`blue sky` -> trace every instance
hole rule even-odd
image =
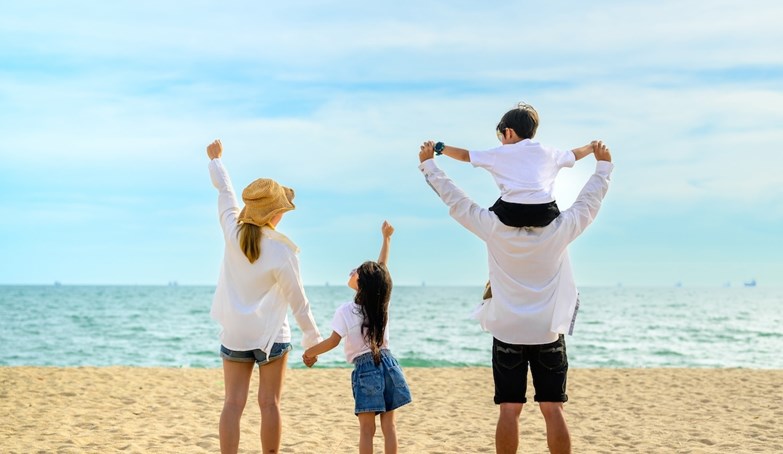
[[[549,2],[400,2],[378,5],[368,2],[187,2],[50,2],[8,2],[0,16],[0,246],[0,284],[133,284],[214,284],[223,248],[204,148],[213,138],[223,139],[224,159],[238,191],[255,178],[268,176],[297,189],[297,207],[279,227],[300,246],[303,277],[307,284],[342,283],[353,266],[377,255],[383,218],[396,225],[391,267],[396,284],[483,284],[487,271],[484,245],[453,221],[417,171],[418,144],[430,138],[474,150],[497,146],[493,128],[502,114],[521,99],[537,107],[542,120],[537,140],[564,149],[602,138],[612,149],[617,169],[599,219],[570,247],[579,285],[737,285],[753,277],[762,285],[780,285],[783,274],[783,191],[781,187],[783,128],[783,31],[779,25],[783,4],[775,1]],[[443,160],[440,165],[481,205],[490,205],[499,193],[488,174],[463,163]],[[562,208],[569,206],[595,166],[591,156],[560,173],[555,192]]]

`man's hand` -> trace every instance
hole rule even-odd
[[[434,141],[427,141],[422,144],[420,148],[419,156],[420,162],[424,163],[423,162],[434,157]]]
[[[207,154],[210,160],[222,157],[222,145],[221,140],[217,139],[207,146]]]
[[[394,232],[394,228],[388,221],[384,221],[382,225],[382,235],[384,239],[389,238],[391,237]]]
[[[609,148],[601,141],[593,141],[593,152],[595,157],[597,161],[606,161],[611,162],[611,154]]]

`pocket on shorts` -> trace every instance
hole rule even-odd
[[[380,370],[372,370],[374,371],[360,372],[357,376],[357,385],[359,393],[368,396],[378,395],[382,394],[383,384],[383,377]]]
[[[507,369],[515,369],[525,362],[522,346],[505,346],[496,344],[494,347],[495,360],[497,364]]]
[[[538,355],[538,361],[541,366],[551,371],[555,371],[563,369],[567,367],[567,356],[564,342],[562,338],[551,344],[544,345],[539,348]]]
[[[291,343],[274,343],[269,356],[269,360],[273,360],[281,357],[285,354],[292,350],[292,346]]]
[[[388,368],[388,372],[391,380],[396,388],[407,388],[408,386],[401,368],[399,365],[395,365]]]

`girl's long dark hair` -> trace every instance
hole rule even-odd
[[[357,269],[358,277],[357,285],[358,289],[354,301],[361,308],[363,321],[362,326],[362,333],[371,350],[375,364],[380,364],[381,355],[380,350],[384,340],[385,331],[388,320],[388,309],[392,287],[391,277],[386,266],[373,261],[366,261]]]

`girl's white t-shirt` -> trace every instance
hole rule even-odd
[[[469,151],[470,162],[473,166],[487,169],[491,174],[501,192],[501,199],[507,202],[523,204],[542,204],[554,201],[554,183],[559,170],[564,167],[573,167],[575,163],[575,156],[571,150],[566,151],[544,146],[529,139],[525,139],[517,143],[504,145],[500,147],[484,151]]]
[[[361,329],[363,320],[361,307],[352,301],[342,304],[336,311],[332,323],[332,327],[333,331],[340,335],[343,341],[346,359],[347,363],[352,363],[355,358],[365,353],[372,352],[364,337]],[[388,348],[389,341],[388,332],[388,322],[384,334],[384,340],[381,348]]]

